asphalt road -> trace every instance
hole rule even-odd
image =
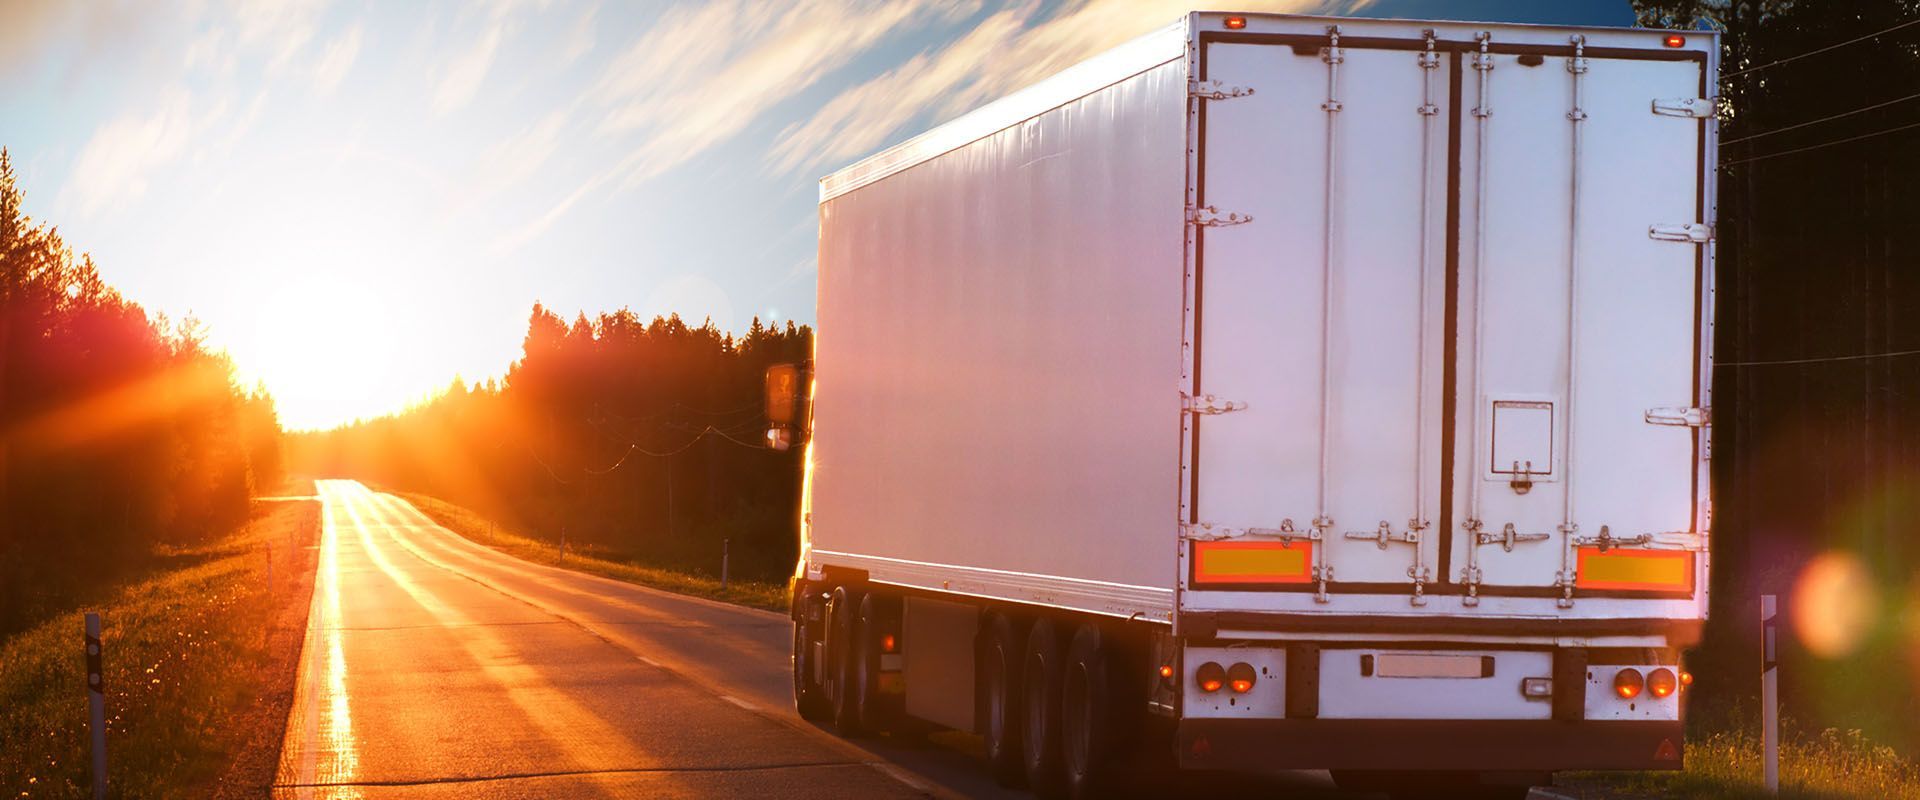
[[[446,531],[398,497],[373,492],[355,481],[319,481],[324,523],[315,589],[295,699],[276,780],[275,798],[642,797],[896,798],[901,797],[1030,798],[994,785],[979,762],[977,737],[948,732],[914,745],[886,739],[841,740],[792,711],[788,667],[791,627],[785,616],[646,588],[511,558]],[[1182,775],[1176,795],[1202,791],[1208,797],[1337,798],[1323,772],[1251,779]]]

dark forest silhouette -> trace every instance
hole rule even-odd
[[[159,557],[155,547],[200,544],[225,534],[247,518],[250,494],[281,482],[280,432],[271,398],[236,386],[228,357],[207,349],[197,322],[176,323],[151,315],[104,283],[90,256],[76,255],[52,227],[36,224],[25,215],[9,154],[0,149],[0,581],[0,637],[41,617],[107,591],[120,579]]]
[[[1771,0],[1635,0],[1642,24],[1689,29],[1698,20],[1723,31],[1722,103],[1712,464],[1714,477],[1713,618],[1695,670],[1716,676],[1702,696],[1758,698],[1757,594],[1790,594],[1796,577],[1816,553],[1850,552],[1866,565],[1881,598],[1862,649],[1837,660],[1791,652],[1781,680],[1791,713],[1816,726],[1865,727],[1875,739],[1920,752],[1920,626],[1920,532],[1920,356],[1920,327],[1911,315],[1920,305],[1920,145],[1920,101],[1889,102],[1920,90],[1920,24],[1920,4],[1910,0],[1790,3]]]
[[[391,490],[423,492],[474,508],[545,539],[601,548],[655,564],[717,572],[723,539],[730,539],[734,574],[776,580],[790,573],[796,558],[800,455],[765,448],[761,385],[767,366],[809,358],[812,333],[806,326],[765,327],[757,318],[741,337],[723,332],[710,323],[691,328],[676,315],[644,321],[628,310],[577,317],[571,325],[542,305],[533,306],[522,356],[502,379],[471,388],[458,381],[439,397],[405,413],[290,439],[290,457],[298,470],[359,478]]]

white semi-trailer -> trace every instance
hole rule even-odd
[[[1052,795],[1094,795],[1145,747],[1172,753],[1182,767],[1231,770],[1328,769],[1344,784],[1392,789],[1522,783],[1564,769],[1673,769],[1682,766],[1682,651],[1697,640],[1707,608],[1709,359],[1712,324],[1716,37],[1713,33],[1199,13],[824,178],[821,182],[817,346],[813,362],[770,374],[774,442],[807,447],[800,558],[793,589],[795,691],[801,712],[850,733],[934,725],[980,732],[995,776]]]

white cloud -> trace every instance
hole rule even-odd
[[[314,68],[313,80],[316,89],[325,95],[337,88],[356,61],[360,48],[362,28],[356,25],[345,34],[335,39],[326,46]]]
[[[767,164],[779,175],[840,164],[901,138],[904,127],[929,112],[944,120],[1030,84],[1135,37],[1172,22],[1187,12],[1218,5],[1202,0],[1072,0],[1043,20],[1030,2],[1010,6],[980,22],[973,31],[934,52],[921,54],[883,75],[838,94],[805,122],[789,127],[768,154]],[[1296,11],[1325,5],[1321,0],[1241,0],[1233,8],[1250,11]]]
[[[450,61],[435,93],[432,104],[434,111],[443,113],[460,108],[472,100],[491,66],[494,55],[505,32],[501,25],[491,25],[472,46]]]
[[[781,9],[735,0],[721,0],[703,5],[682,4],[669,10],[651,29],[611,63],[592,95],[605,111],[599,132],[612,136],[638,134],[641,139],[616,170],[629,185],[652,176],[738,134],[770,108],[822,79],[893,33],[911,27],[974,14],[979,4],[915,0],[877,5],[856,0],[801,0]]]
[[[90,214],[117,203],[138,198],[148,187],[147,175],[152,169],[171,162],[182,153],[199,130],[225,113],[225,105],[215,106],[203,122],[196,120],[193,97],[186,89],[175,87],[163,92],[156,107],[148,112],[122,115],[96,130],[76,159],[70,179],[59,198],[62,204],[75,204],[82,214]]]

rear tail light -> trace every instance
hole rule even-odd
[[[1669,34],[1664,37],[1663,44],[1669,48],[1680,48],[1685,46],[1687,40],[1684,36],[1676,34]]]
[[[1679,682],[1675,675],[1669,668],[1658,668],[1648,674],[1646,681],[1647,691],[1657,698],[1664,698],[1672,695],[1677,691]]]
[[[1163,665],[1159,667],[1159,676],[1164,679],[1173,677],[1175,671],[1173,666],[1169,664]]]
[[[1618,671],[1614,677],[1613,686],[1617,695],[1623,699],[1631,700],[1640,695],[1645,685],[1645,681],[1642,675],[1637,669],[1625,668]]]
[[[881,641],[882,649],[883,653],[894,653],[897,649],[897,640],[895,636],[891,634],[884,634]]]
[[[1679,679],[1681,687],[1690,687],[1694,681],[1694,676],[1688,671],[1682,670],[1679,674]]]
[[[1237,16],[1230,16],[1224,19],[1224,28],[1231,30],[1243,30],[1246,26],[1247,22],[1245,17]]]
[[[1228,684],[1234,693],[1243,694],[1251,690],[1256,682],[1256,672],[1248,663],[1234,663],[1227,671]]]
[[[1206,662],[1197,669],[1195,676],[1196,682],[1201,691],[1207,693],[1213,693],[1219,691],[1226,682],[1226,671],[1218,664],[1214,662]]]

